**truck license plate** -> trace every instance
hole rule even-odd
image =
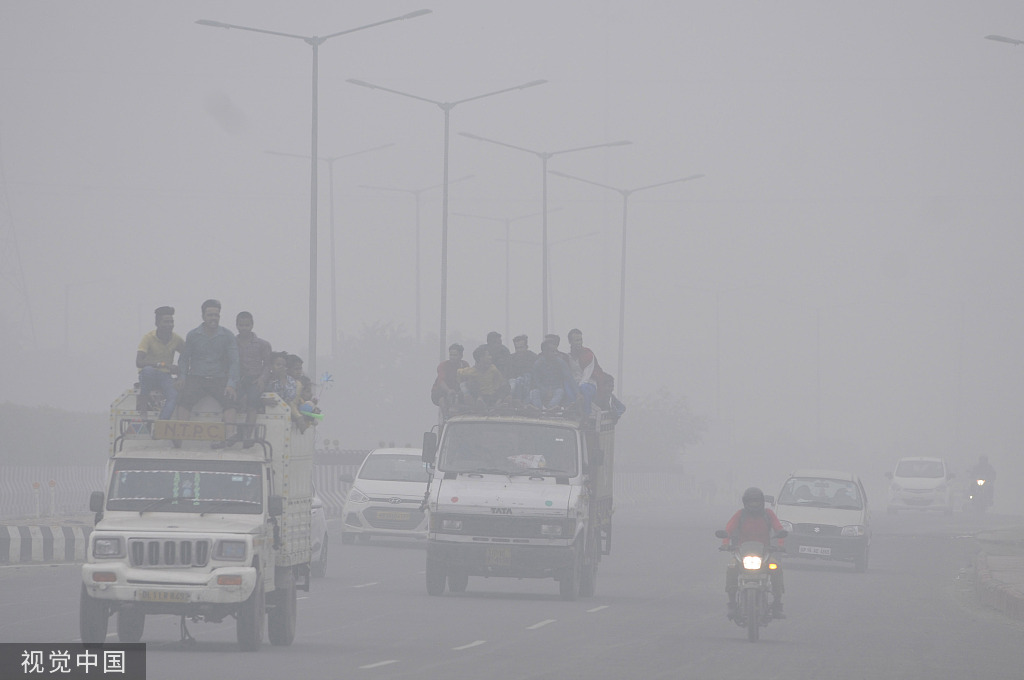
[[[830,547],[807,546],[800,545],[799,548],[799,553],[824,556],[831,556],[831,551]]]
[[[507,567],[511,566],[511,548],[504,546],[487,546],[485,556],[485,566]]]
[[[177,603],[190,601],[188,592],[153,590],[142,590],[137,592],[138,600],[146,602],[168,602]]]

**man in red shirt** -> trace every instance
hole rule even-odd
[[[767,546],[771,544],[772,533],[784,531],[774,511],[765,507],[765,497],[763,491],[756,487],[749,487],[742,496],[743,508],[736,512],[726,525],[727,539],[723,539],[723,545],[736,544],[751,541],[762,543]],[[726,579],[726,591],[729,597],[728,610],[728,618],[733,618],[736,613],[736,594],[738,590],[739,565],[734,562],[727,568]],[[780,619],[785,617],[782,607],[782,595],[784,591],[782,568],[776,568],[771,575],[773,596],[772,617]]]

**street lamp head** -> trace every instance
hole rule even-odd
[[[401,20],[411,19],[428,14],[432,13],[432,10],[428,9],[422,9],[407,14],[400,17]]]
[[[377,89],[377,86],[374,85],[365,81],[350,78],[346,81],[352,84],[373,89]]]
[[[994,41],[1008,43],[1014,45],[1019,45],[1024,44],[1024,41],[1003,36],[999,35],[988,35],[984,38]]]
[[[207,26],[219,28],[228,29],[232,27],[228,24],[221,22],[210,20],[201,19],[196,21],[197,24]]]
[[[520,86],[518,89],[523,89],[539,85],[546,84],[548,81],[544,79],[538,79],[540,80],[535,80]]]

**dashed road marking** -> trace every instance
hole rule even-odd
[[[362,588],[377,585],[380,583],[378,582],[368,582],[370,583],[359,584],[351,586],[353,588]]]
[[[484,640],[477,640],[468,644],[452,648],[453,651],[460,651],[482,645],[487,642]]]
[[[587,611],[587,613],[592,613],[608,608],[608,605],[602,605],[585,611]]]
[[[534,630],[555,622],[556,621],[552,619],[547,619],[549,620],[544,620],[532,625],[526,627],[527,630]]]
[[[387,660],[365,665],[358,667],[361,669],[370,669],[388,665],[398,663],[398,660]]]

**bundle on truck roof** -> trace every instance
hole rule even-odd
[[[215,622],[236,618],[237,639],[243,651],[259,650],[266,627],[272,645],[290,645],[295,635],[297,589],[308,590],[310,574],[313,428],[300,432],[292,423],[290,407],[274,393],[264,393],[265,413],[258,414],[249,449],[211,448],[211,444],[226,439],[220,406],[208,397],[196,404],[190,421],[155,421],[136,409],[137,390],[127,390],[112,404],[107,489],[93,492],[89,507],[97,515],[82,573],[80,629],[83,642],[104,642],[110,617],[116,613],[118,638],[123,642],[139,642],[147,615],[180,615],[183,640],[189,637],[184,620]]]

